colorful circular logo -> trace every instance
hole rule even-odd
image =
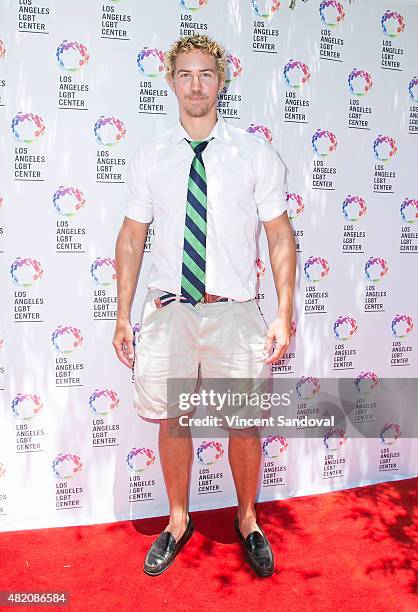
[[[37,415],[41,410],[43,406],[42,399],[41,401],[40,397],[34,394],[28,394],[18,393],[12,402],[12,409],[15,417],[19,418],[23,420],[27,420],[31,419]]]
[[[4,59],[4,58],[6,54],[6,49],[3,41],[1,39],[0,41],[0,59]]]
[[[229,53],[226,57],[226,76],[225,83],[228,84],[242,75],[243,69],[239,58]]]
[[[337,146],[337,141],[336,137],[331,131],[325,130],[317,129],[312,138],[312,146],[314,151],[318,156],[323,157],[327,157],[336,150]]]
[[[277,435],[270,435],[264,439],[262,446],[262,450],[265,458],[274,460],[278,458],[285,452],[288,447],[288,443],[287,439],[283,436]]]
[[[59,352],[63,354],[70,354],[82,345],[83,341],[83,337],[79,329],[71,326],[58,326],[53,333],[51,338],[54,348]]]
[[[54,473],[57,478],[65,480],[72,478],[82,470],[83,464],[79,456],[71,453],[59,453],[52,463],[52,468]]]
[[[353,222],[357,221],[365,216],[367,211],[367,207],[365,201],[362,197],[353,195],[348,195],[344,201],[342,205],[342,209],[344,216],[348,221]]]
[[[142,473],[155,463],[156,459],[155,455],[152,449],[144,447],[138,448],[134,447],[128,454],[126,459],[128,468],[129,471],[135,473]]]
[[[397,439],[401,436],[401,429],[399,424],[391,423],[386,423],[383,427],[380,432],[380,439],[383,445],[391,445],[395,443]]]
[[[376,158],[380,161],[386,162],[393,158],[397,152],[397,148],[395,140],[389,136],[379,135],[374,142],[373,147],[374,154]]]
[[[345,19],[345,14],[343,6],[336,0],[323,0],[319,7],[319,11],[320,17],[323,23],[329,27],[333,27],[340,24]]]
[[[66,217],[73,217],[85,207],[85,199],[83,194],[78,188],[60,186],[54,194],[53,197],[53,202],[56,213]]]
[[[418,77],[413,77],[410,82],[408,87],[409,95],[411,99],[414,103],[418,103]]]
[[[114,283],[116,279],[115,260],[110,258],[96,258],[90,268],[90,272],[92,277],[96,284],[103,286],[108,286]]]
[[[410,224],[415,223],[418,219],[418,200],[411,198],[406,198],[403,202],[400,208],[401,217],[404,222]]]
[[[267,141],[271,144],[273,139],[272,134],[269,128],[261,124],[255,124],[253,123],[248,127],[247,132],[252,134],[264,136]]]
[[[280,0],[252,0],[253,13],[257,17],[261,19],[266,20],[270,19],[278,10],[280,6]]]
[[[137,64],[140,71],[146,78],[155,78],[164,73],[165,65],[165,61],[164,52],[155,48],[144,47],[139,53],[137,57]]]
[[[358,328],[356,320],[349,316],[340,316],[335,322],[333,328],[334,333],[337,340],[344,341],[349,340],[357,332]]]
[[[414,327],[414,324],[411,316],[405,314],[401,315],[396,315],[391,324],[392,333],[395,337],[399,339],[403,339],[407,337],[412,331]]]
[[[180,6],[184,9],[193,12],[198,10],[203,7],[207,4],[208,0],[179,0]]]
[[[308,400],[313,398],[319,394],[320,390],[320,382],[318,378],[310,376],[302,376],[298,381],[296,385],[296,392],[298,396],[301,400]]]
[[[258,279],[262,278],[264,275],[266,271],[266,266],[265,266],[263,261],[259,258],[257,258],[255,262],[257,273],[256,271],[257,277]]]
[[[79,71],[89,62],[89,55],[86,47],[82,44],[75,41],[70,41],[64,40],[57,48],[56,53],[56,57],[59,65],[63,70],[74,73]]]
[[[332,428],[326,432],[323,439],[323,442],[326,449],[331,452],[339,450],[347,440],[347,435],[345,431],[341,429],[336,428]]]
[[[93,413],[102,416],[107,415],[113,413],[119,404],[119,399],[116,392],[110,389],[95,389],[90,396],[89,401],[89,406]]]
[[[3,463],[0,463],[0,478],[4,476],[5,476],[6,472],[6,468]]]
[[[321,257],[310,256],[304,265],[304,271],[306,279],[310,282],[318,282],[327,276],[329,272],[329,266],[327,260]]]
[[[296,89],[300,89],[309,82],[310,78],[310,72],[308,66],[304,63],[298,60],[291,59],[285,66],[283,70],[283,74],[286,84],[290,87]]]
[[[31,258],[23,258],[19,257],[11,264],[10,273],[12,279],[15,285],[27,288],[36,284],[43,276],[43,269],[39,261]]]
[[[352,94],[359,97],[364,95],[368,93],[372,87],[373,83],[371,76],[367,71],[355,68],[351,72],[348,77],[348,82],[349,88]]]
[[[381,24],[383,32],[385,35],[392,38],[397,36],[404,31],[405,27],[405,20],[401,14],[395,11],[387,10],[383,15],[381,19]]]
[[[370,257],[367,261],[365,265],[364,272],[366,277],[369,281],[374,283],[380,281],[386,275],[388,271],[388,267],[387,263],[383,258],[377,257]]]
[[[109,117],[101,116],[96,122],[94,126],[94,134],[100,145],[111,148],[120,142],[125,136],[126,130],[122,121],[114,117]]]
[[[370,371],[362,371],[357,377],[355,381],[355,386],[357,391],[362,395],[367,395],[377,386],[379,381],[377,376],[374,372]]]
[[[45,128],[43,120],[39,115],[35,115],[32,113],[25,113],[19,112],[12,120],[11,127],[14,137],[20,142],[26,144],[30,144],[34,142],[44,134]]]
[[[287,193],[286,198],[288,209],[288,218],[292,220],[298,217],[303,212],[305,207],[303,199],[301,195],[294,193]]]
[[[216,441],[204,441],[197,450],[197,457],[200,463],[208,466],[213,465],[217,461],[223,457],[224,451],[221,443]]]

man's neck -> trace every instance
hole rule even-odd
[[[204,140],[209,136],[217,122],[217,115],[215,114],[210,116],[204,117],[200,117],[180,116],[180,121],[183,127],[190,136],[194,141],[200,141]]]

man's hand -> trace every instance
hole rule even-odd
[[[122,363],[131,369],[134,363],[133,332],[132,327],[128,321],[117,322],[113,341],[113,345],[116,352],[117,356]]]
[[[291,321],[287,318],[283,318],[279,316],[273,321],[268,330],[264,349],[265,361],[266,364],[270,364],[282,358],[289,346],[291,337]],[[273,347],[275,341],[275,345],[274,352],[268,357]]]
[[[122,363],[131,369],[134,362],[133,337],[133,332],[130,322],[130,312],[138,277],[139,270],[141,266],[148,227],[149,223],[141,223],[125,217],[117,238],[115,254],[115,262],[117,281],[117,320],[113,343],[117,356]]]
[[[268,243],[271,266],[279,303],[278,316],[269,327],[265,347],[266,364],[270,364],[282,358],[289,346],[291,335],[291,320],[293,312],[293,294],[295,281],[296,263],[296,249],[293,231],[286,212],[269,221],[263,222]],[[274,340],[276,344],[273,354],[269,357]]]

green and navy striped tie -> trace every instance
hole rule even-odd
[[[188,184],[183,253],[182,268],[181,293],[194,305],[202,299],[205,293],[206,249],[207,205],[207,192],[206,173],[202,153],[210,141],[188,141],[195,154],[191,165]]]

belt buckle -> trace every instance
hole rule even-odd
[[[222,300],[222,297],[217,295],[211,294],[207,294],[206,292],[205,297],[205,303],[210,303],[208,304],[216,303]]]
[[[198,303],[209,304],[216,303],[221,301],[225,301],[225,298],[222,297],[217,295],[205,293],[201,299]]]

